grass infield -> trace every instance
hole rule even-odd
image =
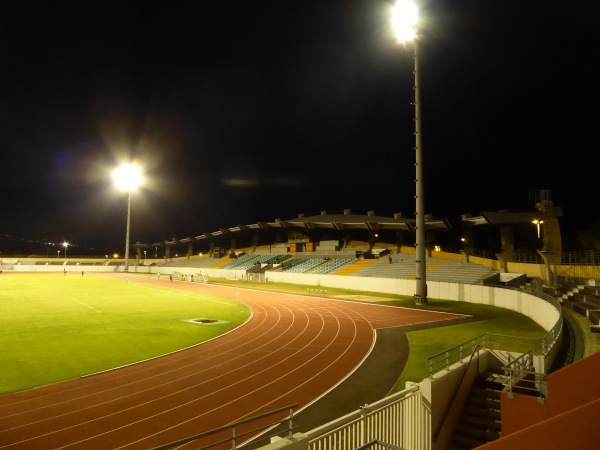
[[[39,274],[5,274],[0,277],[0,349],[0,393],[6,393],[60,381],[117,367],[154,357],[200,343],[237,327],[250,317],[251,312],[246,306],[234,301],[165,288],[112,279],[95,275],[70,272],[66,276],[61,273]],[[203,324],[189,321],[193,319],[212,319],[218,322]]]

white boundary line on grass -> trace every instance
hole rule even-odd
[[[101,313],[102,312],[98,310],[83,302],[75,298],[72,298],[72,300],[74,300],[79,303],[99,313]]]

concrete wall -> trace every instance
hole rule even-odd
[[[88,272],[113,272],[115,266],[91,265],[44,265],[22,264],[16,264],[12,271],[17,272],[28,272],[49,273],[54,272],[63,274],[63,269],[66,269],[68,273],[80,273],[81,271]]]
[[[428,297],[482,304],[509,309],[528,316],[547,331],[550,331],[561,317],[560,312],[551,304],[536,296],[526,292],[501,287],[428,281]],[[414,296],[417,283],[413,280],[326,275],[303,274],[282,272],[268,272],[267,277],[267,282],[280,282],[296,284],[301,284],[323,288],[343,288],[361,291],[385,293],[399,295]],[[237,272],[240,280],[245,272],[241,271],[230,271],[218,269],[203,269],[202,272],[213,278],[224,278],[231,277],[231,272]],[[197,269],[189,269],[189,273],[198,273]],[[177,269],[185,274],[186,268]]]
[[[447,448],[461,416],[475,378],[481,373],[485,372],[490,366],[490,359],[494,357],[490,351],[481,351],[476,354],[469,365],[469,359],[465,358],[464,362],[457,363],[451,367],[449,371],[442,371],[429,378],[424,379],[419,385],[424,396],[431,404],[432,448],[441,450]]]

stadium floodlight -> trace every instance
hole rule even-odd
[[[114,170],[113,179],[117,188],[128,193],[127,223],[126,228],[125,260],[124,272],[128,272],[129,264],[130,231],[131,209],[131,192],[137,189],[142,183],[142,173],[140,167],[134,164],[125,164]]]
[[[69,245],[69,243],[65,241],[65,242],[62,243],[62,245],[64,248],[65,256],[65,260],[67,257],[67,249]]]
[[[415,114],[415,168],[416,172],[415,183],[416,191],[415,195],[416,203],[415,220],[416,246],[416,289],[415,298],[417,303],[427,304],[426,261],[425,216],[423,172],[423,162],[421,128],[421,115],[418,54],[417,35],[416,27],[418,22],[418,9],[412,0],[398,0],[394,8],[392,16],[392,23],[398,42],[403,43],[412,42],[414,53],[414,88],[415,98],[414,102]]]
[[[409,0],[399,0],[394,7],[392,15],[392,23],[398,41],[402,43],[416,40],[416,30],[415,30],[418,20],[418,10],[414,2]]]
[[[539,240],[541,237],[541,225],[544,223],[543,220],[534,219],[532,222],[537,228],[537,236]]]

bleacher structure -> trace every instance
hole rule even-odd
[[[587,318],[591,323],[590,327],[592,332],[600,332],[600,287],[584,284],[582,280],[566,278],[559,280],[557,287],[552,289],[564,306]]]
[[[378,258],[367,259],[359,258],[349,253],[339,252],[340,254],[316,252],[312,254],[274,254],[257,252],[245,252],[240,256],[231,257],[227,256],[220,259],[218,263],[214,263],[209,267],[227,270],[268,273],[270,271],[280,271],[290,273],[350,275],[355,276],[378,278],[396,278],[415,279],[415,255],[408,253],[387,253]],[[480,283],[500,272],[487,266],[474,263],[468,263],[434,256],[427,259],[427,278],[433,281]]]

